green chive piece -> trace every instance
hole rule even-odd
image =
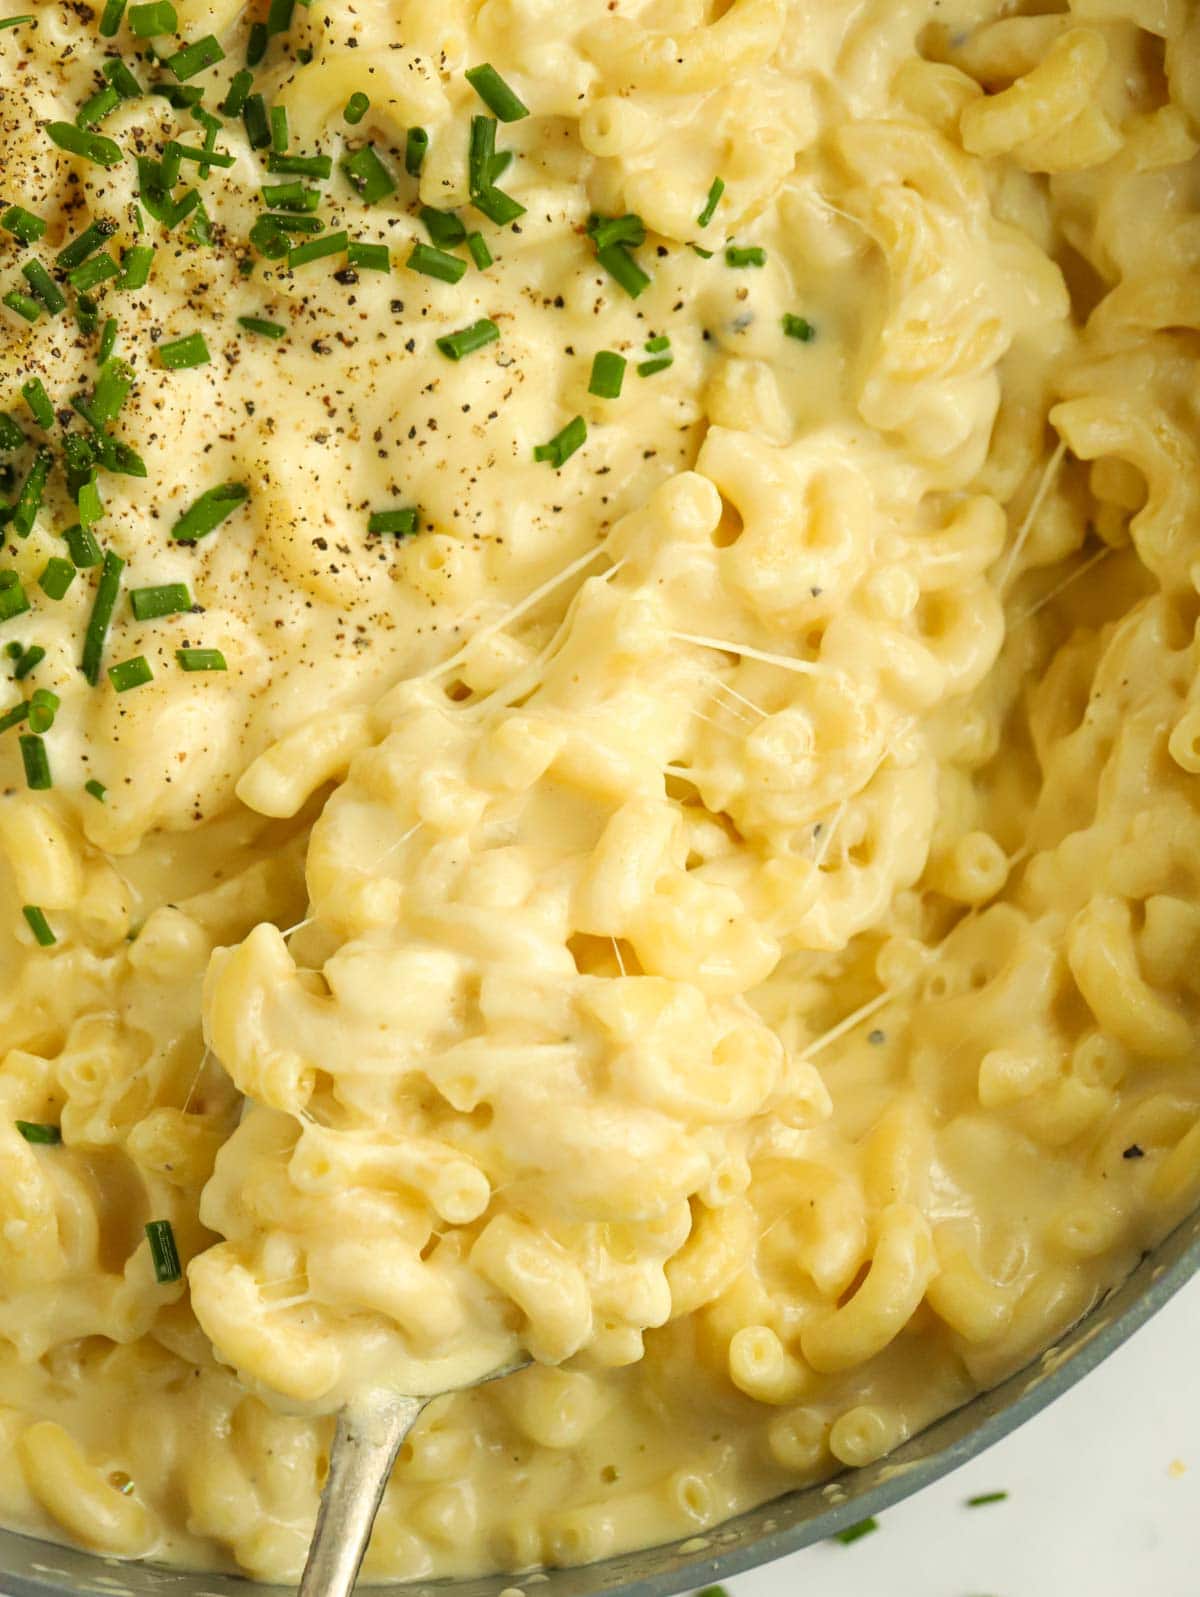
[[[467,262],[458,257],[418,241],[414,244],[405,264],[409,269],[449,284],[457,284],[467,272]]]
[[[491,221],[501,226],[509,225],[525,213],[526,208],[511,196],[496,187],[489,187],[471,195],[471,204]]]
[[[109,85],[93,95],[79,108],[75,118],[75,125],[82,129],[92,129],[121,105],[122,97],[114,87]]]
[[[69,589],[75,577],[76,569],[70,561],[57,556],[51,556],[38,579],[39,586],[49,599],[61,600]]]
[[[176,651],[176,658],[181,668],[188,673],[215,671],[226,671],[228,667],[223,653],[217,649],[181,648]]]
[[[56,1125],[18,1120],[15,1123],[18,1131],[26,1141],[32,1144],[49,1145],[59,1145],[62,1140],[61,1129]],[[28,920],[28,911],[25,916]]]
[[[530,111],[489,62],[466,70],[465,76],[480,98],[501,121],[508,123],[520,120],[529,115]]]
[[[458,216],[452,212],[441,211],[425,205],[420,212],[420,218],[428,233],[433,244],[441,248],[452,247],[461,243],[465,239],[467,230]]]
[[[843,1545],[848,1546],[879,1529],[879,1525],[876,1517],[869,1517],[854,1524],[841,1531],[837,1532],[832,1539],[837,1541]]]
[[[728,267],[745,268],[749,267],[760,268],[766,265],[766,250],[759,246],[745,247],[730,245],[725,248],[725,261]]]
[[[632,298],[637,298],[649,286],[651,279],[642,269],[624,244],[615,244],[597,251],[597,258],[601,265]]]
[[[367,529],[369,534],[380,535],[410,536],[418,532],[419,512],[416,508],[408,507],[399,509],[375,512],[369,516]]]
[[[171,535],[175,542],[193,543],[212,533],[240,506],[249,499],[249,489],[242,484],[226,483],[208,490],[195,501],[174,524]]]
[[[782,327],[786,336],[806,343],[814,341],[816,337],[816,328],[803,316],[790,313],[785,313],[782,319]]]
[[[670,348],[670,338],[666,335],[656,335],[647,340],[644,345],[645,350],[650,353],[660,353]]]
[[[12,570],[5,570],[0,573],[0,621],[6,621],[29,610],[30,605],[18,573]]]
[[[220,104],[220,109],[225,116],[232,118],[241,115],[252,87],[254,79],[251,71],[244,68],[235,73],[229,84],[225,99]]]
[[[973,1508],[993,1504],[1008,1500],[1010,1493],[1006,1490],[1000,1490],[970,1496],[966,1501],[966,1507]]]
[[[211,356],[202,332],[197,331],[159,346],[157,350],[157,359],[163,369],[171,371],[193,368],[210,363]]]
[[[674,355],[669,350],[663,354],[639,363],[637,367],[638,375],[643,378],[648,378],[671,367],[674,362]]]
[[[242,111],[242,117],[250,147],[256,149],[266,148],[271,142],[271,131],[264,98],[260,93],[247,95]]]
[[[363,119],[370,107],[370,101],[368,96],[360,91],[356,91],[350,97],[344,109],[343,115],[346,122],[353,126],[357,126]]]
[[[157,619],[174,614],[187,612],[192,609],[193,601],[186,583],[178,582],[131,590],[129,595],[132,612],[137,620],[142,621]]]
[[[278,104],[271,107],[269,115],[269,123],[271,131],[271,148],[278,153],[286,152],[289,141],[289,130],[287,112],[285,105]]]
[[[92,257],[69,274],[69,281],[78,293],[85,295],[105,282],[120,275],[120,269],[116,261],[108,254],[101,254]]]
[[[32,731],[39,734],[48,731],[53,726],[56,714],[61,702],[57,694],[46,688],[38,688],[32,694],[29,707],[29,723]]]
[[[137,290],[145,286],[148,281],[151,268],[156,253],[154,247],[147,245],[135,245],[122,253],[121,275],[115,287],[123,291]]]
[[[104,76],[122,99],[127,100],[140,97],[143,93],[140,83],[126,64],[119,56],[104,62],[101,69]]]
[[[627,363],[626,358],[613,351],[600,351],[594,356],[588,392],[597,397],[616,400],[621,395]]]
[[[47,431],[55,424],[55,414],[50,399],[40,379],[35,376],[26,381],[21,388],[22,395],[37,425]]]
[[[46,791],[51,789],[53,785],[48,756],[43,738],[37,734],[22,734],[19,739],[20,748],[28,789],[35,791]]]
[[[22,652],[13,672],[15,680],[25,680],[46,656],[46,649],[39,645],[33,645]]]
[[[571,456],[585,443],[587,436],[587,426],[582,416],[576,416],[547,443],[534,447],[534,461],[550,463],[555,469],[560,469]]]
[[[270,0],[266,25],[268,34],[273,35],[287,32],[291,26],[296,0]]]
[[[88,419],[97,427],[103,428],[115,420],[126,402],[134,380],[133,368],[124,359],[110,357],[101,368],[87,415]]]
[[[477,231],[468,234],[466,240],[466,246],[477,269],[485,270],[492,265],[494,259],[485,239],[481,233]]]
[[[94,164],[107,168],[120,164],[123,158],[120,147],[111,139],[103,135],[85,130],[66,122],[52,122],[45,125],[46,134],[56,146],[68,153],[76,155]]]
[[[169,0],[150,0],[150,3],[136,4],[130,7],[128,17],[132,33],[140,39],[176,33],[178,24],[176,10]]]
[[[707,227],[712,221],[721,198],[725,190],[725,184],[723,178],[716,176],[711,186],[704,206],[697,218],[698,226]]]
[[[495,144],[497,122],[494,118],[482,115],[474,115],[471,122],[468,166],[469,188],[472,195],[492,186],[492,172],[496,153]]]
[[[53,457],[47,448],[39,448],[14,507],[10,523],[19,537],[24,538],[32,531],[41,503],[53,461]]]
[[[24,434],[19,426],[8,412],[0,411],[0,451],[10,452],[23,447],[25,440]]]
[[[104,552],[102,568],[86,632],[81,662],[81,668],[88,682],[93,686],[98,684],[104,648],[119,593],[121,573],[125,562],[111,550]]]
[[[31,324],[37,321],[42,313],[43,307],[38,301],[33,299],[19,290],[13,289],[3,296],[2,303],[11,310]]]
[[[97,357],[101,365],[107,362],[114,352],[118,334],[118,323],[115,317],[108,317],[105,322],[102,332]]]
[[[375,204],[396,190],[396,183],[372,144],[367,144],[340,162],[342,170],[364,204]]]
[[[347,258],[349,266],[368,270],[390,272],[391,268],[390,254],[386,245],[381,244],[351,241],[347,249]]]
[[[73,563],[77,569],[87,569],[101,563],[102,553],[96,539],[89,529],[83,528],[80,524],[65,529],[63,536]]]
[[[716,1584],[702,1589],[700,1592],[696,1593],[696,1597],[730,1597],[727,1588],[722,1585]]]
[[[239,325],[248,331],[260,334],[276,341],[286,335],[286,327],[282,325],[266,319],[250,316],[238,317]]]
[[[182,1270],[172,1226],[169,1220],[154,1220],[145,1225],[156,1281],[160,1284],[167,1284],[179,1281],[182,1277]]]
[[[340,231],[295,247],[288,252],[287,261],[288,267],[293,270],[313,261],[346,251],[349,243],[348,232]]]
[[[695,244],[689,244],[689,249],[700,258],[706,260],[710,260],[714,257],[714,252]]]
[[[23,701],[0,716],[0,732],[8,730],[26,720],[29,713],[29,705],[27,701]]]
[[[84,790],[95,799],[100,802],[104,802],[107,790],[105,786],[96,779],[91,779],[84,783]]]
[[[28,245],[37,242],[46,233],[47,223],[21,206],[15,204],[8,207],[0,216],[0,227],[12,234],[21,242]]]
[[[212,147],[197,148],[172,141],[171,146],[173,157],[179,161],[185,161],[198,165],[203,169],[199,176],[207,176],[207,169],[214,166],[225,169],[230,168],[235,164],[235,159],[232,155],[219,151]]]
[[[154,673],[145,657],[140,655],[116,664],[108,668],[107,674],[116,693],[123,693],[152,681]]]
[[[318,234],[324,232],[326,224],[321,218],[287,212],[280,213],[265,213],[256,220],[255,227],[261,232],[270,226],[277,234]],[[255,237],[254,229],[251,229],[251,239]]]
[[[274,174],[315,177],[319,180],[326,180],[332,175],[332,157],[323,155],[309,157],[272,151],[268,157],[268,171]]]
[[[269,35],[265,24],[258,22],[254,22],[249,30],[246,53],[246,66],[252,68],[260,64],[264,57],[269,43]]]
[[[593,216],[588,222],[587,231],[598,253],[616,245],[639,246],[645,242],[646,230],[644,220],[635,213],[627,213],[621,216],[611,217]]]
[[[405,146],[405,167],[408,175],[419,176],[429,147],[429,134],[422,126],[408,128]]]
[[[224,60],[225,53],[215,36],[208,35],[186,46],[167,58],[163,63],[181,83]]]
[[[440,337],[436,340],[437,347],[444,356],[455,362],[499,339],[500,331],[497,325],[488,318],[484,318],[451,334]]]
[[[280,259],[288,253],[289,244],[274,215],[265,215],[256,219],[249,232],[249,241],[257,250],[269,259]]]
[[[25,15],[14,16],[0,20],[0,32],[34,22],[35,18],[30,14],[23,14]]]
[[[319,205],[322,197],[320,190],[304,186],[298,179],[290,183],[271,186],[263,186],[260,191],[264,203],[272,209],[301,212],[315,211]]]
[[[126,6],[126,0],[106,0],[99,25],[99,32],[102,37],[109,38],[114,37],[119,30],[124,14]]]

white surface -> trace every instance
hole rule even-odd
[[[1033,1421],[959,1470],[881,1515],[879,1531],[848,1547],[827,1542],[729,1581],[731,1597],[1200,1597],[1200,1282],[1197,1278],[1102,1366]],[[1011,1494],[1004,1503],[967,1510],[966,1497],[1003,1488]]]

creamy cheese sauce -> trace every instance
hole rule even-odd
[[[156,34],[152,7],[4,3],[0,18],[0,468],[6,468],[0,785],[0,1518],[107,1553],[294,1579],[310,1535],[337,1407],[381,1385],[435,1393],[527,1355],[530,1369],[429,1406],[388,1487],[366,1569],[396,1579],[579,1562],[698,1531],[789,1488],[871,1460],[1044,1349],[1195,1204],[1200,1186],[1200,829],[1198,267],[1200,32],[1185,0],[1087,0],[1031,17],[982,0],[353,0],[269,9],[230,0],[180,0]],[[227,512],[186,542],[179,521],[215,488]],[[592,379],[602,353],[626,362],[615,397]],[[483,322],[482,342],[455,360],[439,342]],[[511,162],[471,161],[472,125],[486,139]]]

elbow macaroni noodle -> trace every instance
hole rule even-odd
[[[784,1490],[872,1460],[1051,1343],[1200,1199],[1200,547],[1198,22],[1186,0],[1076,0],[1028,17],[986,0],[921,5],[692,0],[323,1],[272,46],[259,86],[288,109],[293,147],[340,150],[346,100],[369,94],[368,131],[400,174],[398,191],[368,212],[335,180],[327,223],[390,245],[393,275],[236,263],[265,168],[232,118],[205,193],[215,247],[173,238],[145,288],[121,295],[120,336],[139,374],[121,426],[150,469],[112,493],[103,531],[136,585],[188,582],[195,608],[145,624],[119,606],[106,659],[146,653],[155,679],[127,695],[83,684],[75,653],[92,601],[87,572],[54,604],[33,591],[70,507],[54,497],[12,557],[37,605],[3,629],[46,650],[29,682],[59,694],[52,791],[26,791],[11,732],[0,746],[0,1517],[97,1551],[292,1579],[303,1562],[338,1405],[379,1384],[437,1393],[528,1355],[528,1369],[432,1403],[400,1456],[366,1562],[376,1580],[584,1561],[701,1529]],[[34,26],[0,30],[0,197],[46,217],[54,250],[98,216],[134,243],[133,162],[105,170],[55,148],[40,130],[93,92],[105,45],[72,8],[42,4]],[[468,67],[489,59],[534,113],[502,129],[521,226],[487,233],[495,264],[453,285],[403,269],[421,207],[467,206]],[[2,314],[6,385],[39,373],[57,406],[87,379],[87,342]],[[585,221],[630,210],[645,219],[647,292],[631,299],[597,265]],[[223,92],[258,10],[234,0],[176,0],[183,38],[221,38]],[[203,486],[246,482],[247,506],[194,547],[165,535]],[[150,97],[121,102],[103,132],[161,142],[181,113]],[[159,1284],[143,1227],[169,1219],[187,1276]],[[213,362],[166,372],[146,352],[199,327]],[[499,342],[452,364],[433,340],[488,315]],[[560,471],[532,453],[578,412],[590,436]],[[419,536],[368,536],[370,510],[419,503]],[[618,400],[587,392],[596,349],[629,357]],[[179,674],[177,648],[221,648],[228,672]],[[268,315],[288,328],[280,344],[238,333],[237,316]],[[402,176],[406,130],[430,134],[420,180]],[[674,364],[643,377],[643,345],[669,335]],[[40,906],[58,940],[38,947],[21,906]],[[17,1121],[61,1126],[61,1145],[27,1143]],[[727,263],[726,243],[763,249],[761,266]]]

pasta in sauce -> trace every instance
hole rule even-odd
[[[6,4],[0,23],[2,635],[11,663],[0,719],[0,1519],[99,1551],[292,1580],[304,1560],[338,1406],[374,1384],[435,1393],[529,1354],[529,1369],[429,1406],[386,1490],[366,1573],[395,1580],[577,1562],[692,1533],[792,1487],[871,1460],[1029,1359],[1090,1308],[1200,1197],[1200,679],[1196,673],[1200,507],[1200,15],[1183,0],[1081,0],[1033,14],[990,0],[317,0],[311,4]]]

